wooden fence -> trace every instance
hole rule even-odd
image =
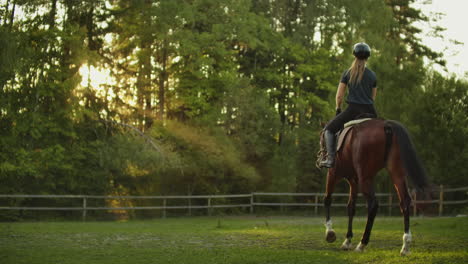
[[[208,214],[211,215],[213,209],[220,208],[247,208],[252,215],[256,207],[304,207],[313,208],[316,216],[320,207],[324,207],[321,198],[325,195],[322,193],[262,193],[258,192],[249,194],[223,195],[200,195],[178,196],[106,196],[84,195],[50,195],[0,194],[0,199],[4,198],[9,199],[21,198],[32,199],[57,198],[66,199],[81,199],[81,206],[71,207],[47,207],[3,206],[0,203],[0,210],[27,210],[60,211],[82,211],[82,220],[86,220],[88,211],[99,210],[113,211],[120,210],[162,210],[162,216],[166,217],[167,210],[178,209],[188,210],[190,216],[193,209],[206,209]],[[446,194],[453,192],[468,192],[468,187],[456,188],[445,188],[441,185],[438,189],[433,191],[438,192],[438,199],[434,200],[430,200],[418,201],[414,191],[411,192],[413,199],[413,207],[414,215],[417,215],[417,204],[438,204],[438,214],[442,217],[445,206],[459,204],[468,204],[468,200],[445,200]],[[88,201],[92,199],[117,200],[131,200],[135,199],[162,200],[162,205],[156,206],[125,206],[115,207],[109,206],[97,207],[88,205]],[[376,193],[377,197],[387,201],[379,203],[380,207],[388,207],[388,215],[391,215],[392,207],[398,207],[399,202],[395,195],[391,193]],[[308,202],[295,203],[287,202],[259,202],[260,197],[295,197],[303,197],[307,198]],[[246,201],[240,204],[213,204],[213,200],[218,199],[230,199],[233,198],[238,198]],[[168,205],[166,201],[175,199],[188,201],[186,205]],[[206,199],[206,205],[192,205],[192,200]],[[348,203],[332,203],[332,207],[346,207]],[[344,193],[334,193],[333,197],[346,197],[350,194]],[[356,206],[361,207],[367,206],[365,203],[357,203]]]

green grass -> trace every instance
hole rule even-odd
[[[413,236],[412,255],[405,257],[398,256],[402,241],[403,229],[401,217],[389,218],[377,217],[369,245],[363,254],[339,249],[345,235],[347,219],[342,217],[333,219],[338,238],[336,242],[331,244],[324,241],[323,218],[291,217],[203,217],[201,218],[174,218],[145,221],[113,222],[54,222],[0,223],[0,264],[39,263],[83,263],[87,264],[96,263],[192,263],[196,264],[225,263],[247,264],[252,263],[397,263],[444,263],[468,263],[468,218],[413,218],[411,223]],[[356,218],[353,245],[358,243],[365,224],[365,218]]]

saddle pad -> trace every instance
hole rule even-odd
[[[364,122],[373,119],[371,118],[362,118],[364,119],[359,119],[350,121],[346,123],[345,122],[344,129],[340,131],[338,136],[337,145],[336,143],[337,149],[336,147],[337,152],[341,150],[342,147],[348,133],[353,127],[353,126]]]
[[[344,124],[344,128],[349,127],[354,125],[359,124],[366,121],[373,119],[371,118],[361,118],[363,119],[352,120]]]
[[[353,127],[354,126],[348,126],[339,132],[337,143],[336,146],[336,151],[339,152],[342,147],[343,143],[345,140],[348,133]]]

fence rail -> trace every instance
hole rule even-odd
[[[0,206],[0,210],[9,210],[56,211],[82,211],[82,219],[86,221],[87,211],[100,210],[114,211],[119,210],[162,210],[163,217],[166,217],[166,211],[173,209],[188,209],[190,215],[192,209],[207,209],[210,216],[213,209],[220,208],[246,208],[250,209],[250,213],[254,213],[254,208],[264,206],[285,208],[283,207],[313,207],[316,215],[319,207],[324,207],[323,203],[319,202],[319,198],[323,197],[324,193],[272,193],[256,192],[250,194],[216,195],[160,196],[110,196],[88,195],[38,195],[16,194],[0,194],[0,198],[33,198],[37,199],[52,198],[82,199],[82,205],[74,207],[55,207],[7,206]],[[445,188],[442,186],[431,191],[438,193],[438,199],[434,200],[417,200],[415,191],[411,192],[413,199],[412,203],[415,216],[417,214],[417,204],[438,204],[438,212],[440,216],[443,214],[444,206],[453,205],[468,204],[468,200],[445,200],[444,197],[446,193],[468,191],[468,187],[454,188]],[[88,199],[121,200],[146,199],[162,200],[162,206],[126,206],[114,207],[104,206],[102,207],[88,206]],[[293,202],[284,203],[272,202],[256,202],[256,197],[266,197],[312,197],[314,202],[301,203]],[[392,208],[397,206],[395,195],[391,193],[376,193],[376,197],[387,197],[387,201],[379,205],[388,207],[388,214],[391,215]],[[235,204],[212,204],[212,199],[225,199],[227,198],[238,198],[249,199],[249,203]],[[167,200],[182,199],[189,201],[187,205],[167,205]],[[207,199],[207,205],[192,205],[191,201],[195,199]],[[348,203],[332,203],[332,207],[346,207]],[[348,197],[349,193],[334,193],[333,196],[338,197]],[[361,207],[367,206],[365,203],[357,203],[356,206]]]

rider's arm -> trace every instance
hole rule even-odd
[[[377,94],[377,87],[374,87],[372,90],[372,99],[374,102]]]
[[[340,109],[342,104],[346,89],[347,84],[342,82],[340,82],[340,83],[337,90],[336,97],[336,109]]]

